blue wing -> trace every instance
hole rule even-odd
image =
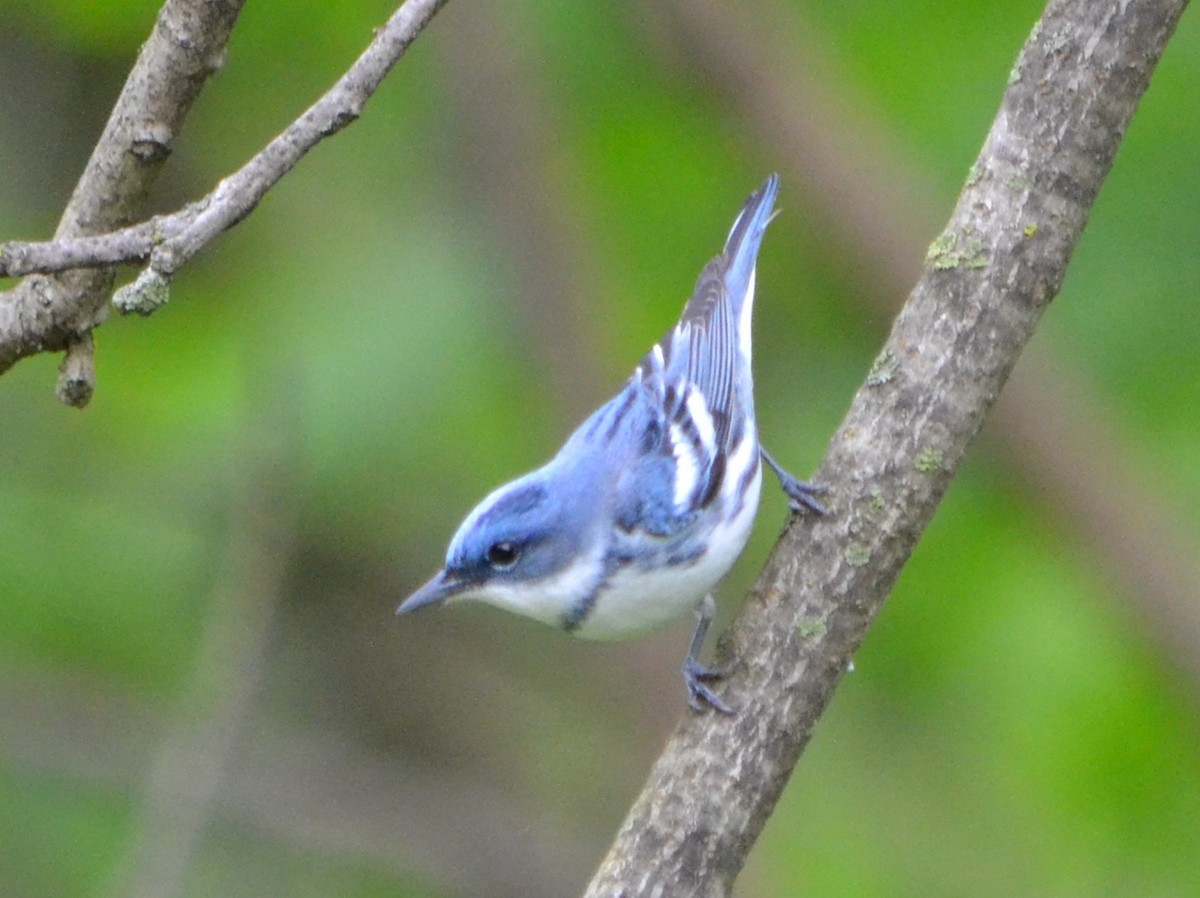
[[[677,325],[649,352],[624,389],[601,413],[615,425],[629,428],[626,439],[614,442],[633,447],[634,457],[625,459],[616,491],[615,523],[627,533],[639,529],[658,536],[670,536],[683,530],[717,497],[726,473],[726,458],[748,433],[755,440],[749,332],[757,255],[778,189],[778,177],[772,174],[758,191],[749,198],[733,226],[722,253],[705,266]]]

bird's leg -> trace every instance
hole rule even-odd
[[[763,460],[773,470],[789,500],[789,507],[798,514],[805,509],[810,510],[819,515],[827,514],[829,510],[814,497],[825,492],[826,488],[820,485],[802,481],[782,468],[765,448],[760,445],[760,453]]]
[[[735,713],[706,684],[720,679],[725,675],[724,671],[709,668],[700,663],[699,657],[707,632],[716,612],[716,605],[711,595],[706,595],[697,608],[698,623],[692,639],[689,651],[682,668],[683,675],[688,691],[688,703],[694,711],[702,712],[706,705],[721,713],[729,715]]]

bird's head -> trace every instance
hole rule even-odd
[[[585,543],[587,516],[577,503],[557,492],[543,469],[494,491],[467,516],[451,542],[443,569],[396,609],[399,615],[425,607],[460,600],[482,601],[549,622],[557,620],[589,585],[594,576]]]

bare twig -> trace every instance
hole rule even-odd
[[[1131,0],[1122,4],[1097,4],[1084,0],[1052,0],[1021,53],[993,127],[947,227],[930,248],[923,273],[815,475],[829,486],[833,515],[797,522],[783,536],[726,642],[732,674],[724,697],[739,708],[737,716],[689,716],[675,732],[586,893],[590,896],[725,896],[765,823],[813,729],[1045,308],[1060,287],[1068,262],[1130,119],[1186,0]]]
[[[124,294],[123,310],[150,311],[153,306],[145,301],[145,287],[152,287],[160,296],[171,276],[216,236],[248,215],[263,197],[314,145],[354,121],[388,72],[446,0],[408,0],[399,7],[348,71],[315,103],[239,170],[221,181],[208,195],[176,212],[96,237],[95,232],[109,227],[89,228],[85,236],[73,229],[58,234],[55,240],[43,243],[7,243],[0,247],[0,275],[14,276],[34,272],[52,272],[149,260],[149,273],[138,282],[133,292]],[[21,358],[42,351],[61,349],[99,323],[112,279],[111,271],[103,269],[105,289],[89,291],[88,309],[79,309],[77,293],[40,290],[33,281],[49,284],[50,279],[33,277],[0,306],[0,373]],[[98,271],[72,273],[75,277],[99,278]]]
[[[132,220],[144,196],[171,151],[175,137],[207,78],[223,64],[225,47],[244,0],[167,0],[124,86],[106,126],[64,212],[55,237],[67,241],[125,226]],[[39,352],[64,350],[81,341],[103,317],[115,274],[110,267],[51,276],[35,275],[0,296],[0,374],[22,358]],[[92,392],[92,366],[66,364],[58,392],[65,402],[84,405]],[[89,341],[76,355],[78,361],[91,352]],[[82,372],[90,379],[85,383],[69,380]]]
[[[57,389],[58,398],[65,404],[79,408],[85,407],[90,400],[95,384],[94,345],[92,334],[88,333],[69,345],[60,367]]]

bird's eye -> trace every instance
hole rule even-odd
[[[519,551],[515,545],[507,541],[501,541],[490,546],[487,552],[487,559],[493,567],[505,569],[509,568],[515,564],[519,555]]]

